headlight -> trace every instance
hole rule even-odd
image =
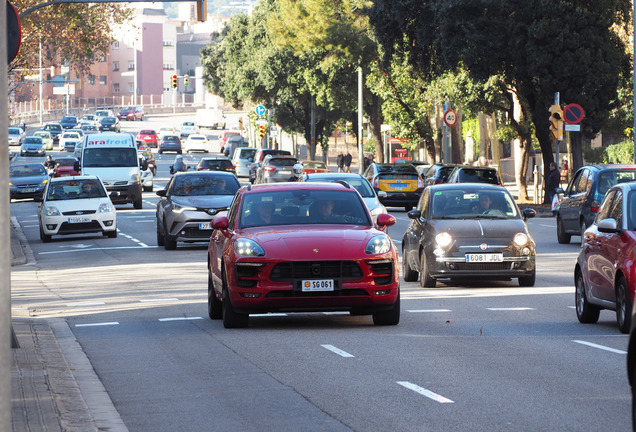
[[[516,245],[521,247],[522,246],[526,245],[528,242],[528,238],[526,234],[524,233],[517,233],[514,238],[514,242]]]
[[[98,209],[98,213],[107,213],[111,211],[110,204],[106,203],[101,203]]]
[[[42,188],[45,187],[49,180],[47,179],[46,179],[42,181],[39,186],[40,187]]]
[[[59,216],[60,214],[59,210],[56,207],[52,206],[47,206],[45,209],[45,215],[48,216]]]
[[[130,180],[130,184],[136,184],[140,183],[140,178],[139,174],[132,174]]]
[[[198,210],[194,207],[188,206],[184,206],[177,204],[173,202],[172,205],[172,211],[177,213],[181,213],[184,211],[195,211]]]
[[[435,240],[438,246],[445,248],[449,246],[452,242],[453,240],[451,235],[447,232],[443,232],[436,235]]]
[[[391,244],[390,241],[386,235],[380,235],[374,237],[370,239],[366,247],[365,252],[367,254],[381,254],[389,252]]]
[[[239,239],[233,243],[234,249],[237,254],[244,256],[264,256],[265,254],[264,250],[259,244],[254,241],[250,239]]]

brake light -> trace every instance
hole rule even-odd
[[[592,213],[598,213],[600,207],[600,203],[596,200],[592,202],[591,207],[590,209]]]
[[[373,179],[372,186],[374,188],[379,189],[379,181],[378,177],[376,177]]]
[[[267,166],[263,168],[265,169],[263,170],[268,171],[274,171],[276,168],[269,166]]]
[[[439,184],[443,183],[443,180],[441,178],[437,178],[436,180],[435,178],[434,184]]]

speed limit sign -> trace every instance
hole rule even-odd
[[[450,109],[448,109],[444,114],[444,122],[445,122],[447,126],[451,127],[455,125],[457,121],[457,116],[454,110]]]

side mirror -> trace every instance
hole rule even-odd
[[[142,164],[141,166],[144,171],[148,169],[148,163],[146,159],[143,159]]]
[[[525,208],[522,212],[523,218],[525,220],[532,218],[536,216],[536,211],[533,209],[529,208]]]
[[[378,227],[382,228],[394,225],[396,221],[395,217],[389,214],[385,213],[382,213],[377,216],[377,223]]]
[[[80,170],[80,166],[79,161],[75,161],[73,167],[74,167],[74,171],[79,172]]]
[[[229,224],[228,218],[224,216],[220,216],[213,219],[211,225],[213,229],[218,229],[223,230],[228,228]]]
[[[162,190],[157,190],[156,193],[157,196],[164,197],[167,195],[167,190],[165,189],[160,189]]]
[[[386,198],[388,196],[386,191],[383,191],[381,190],[377,192],[378,197],[381,198]]]
[[[598,231],[605,233],[618,233],[621,231],[618,227],[617,229],[617,224],[616,220],[612,218],[608,218],[603,220],[598,223]]]
[[[414,209],[407,212],[407,216],[411,219],[412,219],[416,220],[421,218],[421,211],[416,209]]]
[[[563,194],[564,192],[564,191],[561,187],[557,187],[555,190],[556,193],[559,194]]]

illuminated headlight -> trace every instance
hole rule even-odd
[[[445,248],[449,246],[452,242],[453,241],[452,237],[449,233],[445,232],[443,232],[436,235],[435,240],[438,246]]]
[[[528,242],[528,236],[524,233],[517,233],[514,238],[514,242],[516,245],[521,247],[522,246],[526,245]]]
[[[390,249],[391,243],[386,235],[380,235],[374,237],[370,239],[366,247],[365,252],[367,254],[378,254],[387,253]]]
[[[259,244],[254,241],[250,239],[238,239],[234,244],[234,249],[236,253],[242,256],[264,256],[265,254],[264,250]]]
[[[59,216],[60,214],[59,210],[56,207],[52,206],[47,206],[45,209],[45,215],[48,216]]]
[[[101,203],[98,209],[98,213],[106,213],[111,211],[110,204],[106,203]]]
[[[172,209],[173,211],[177,213],[181,213],[184,211],[196,211],[196,208],[194,207],[188,206],[184,206],[174,203],[173,202]]]

